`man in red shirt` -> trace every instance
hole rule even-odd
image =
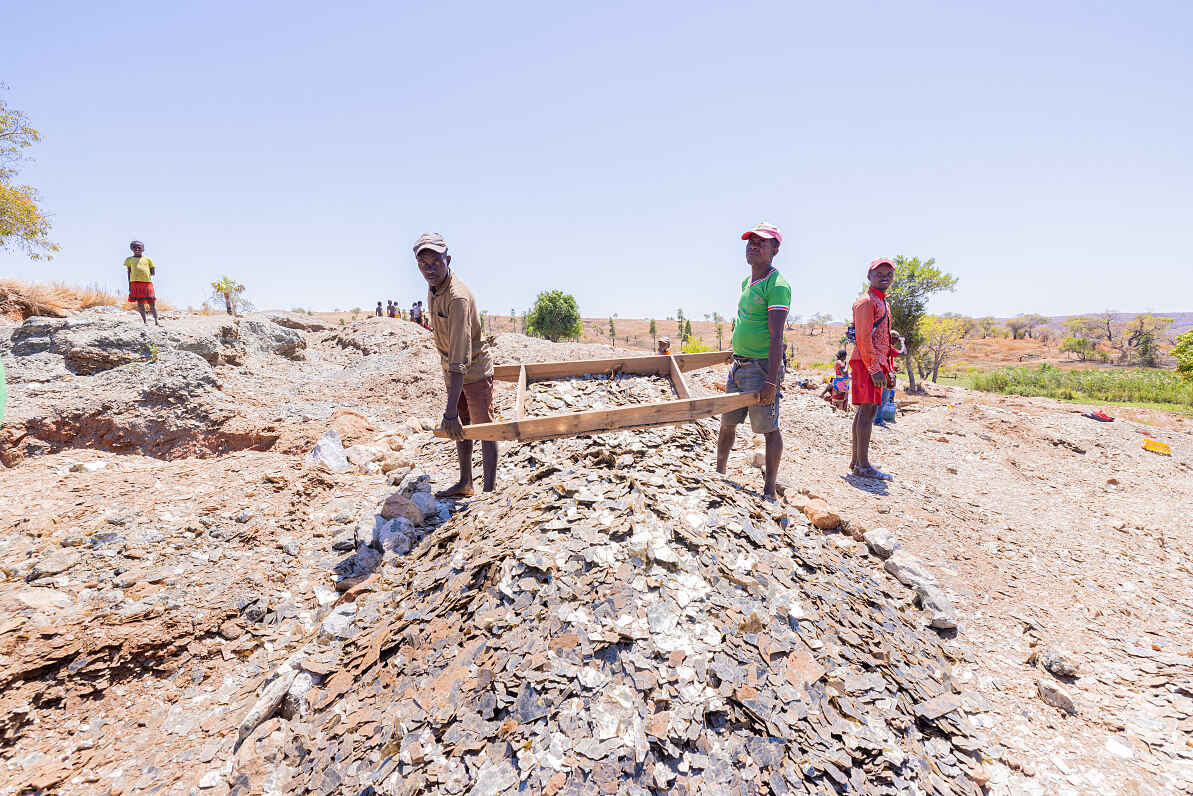
[[[869,289],[854,302],[852,311],[856,342],[850,359],[852,402],[857,408],[853,424],[851,472],[864,477],[890,481],[891,476],[874,468],[868,458],[874,420],[891,370],[891,321],[885,293],[893,282],[895,270],[894,262],[887,258],[878,258],[871,262],[867,274]]]

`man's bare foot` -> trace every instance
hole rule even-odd
[[[865,467],[860,467],[855,471],[858,476],[879,480],[888,481],[894,478],[890,475],[882,472],[870,465]]]
[[[777,495],[773,492],[766,492],[764,491],[762,495],[762,501],[773,504],[777,502]]]
[[[435,497],[441,499],[459,497],[472,497],[474,494],[474,489],[472,483],[459,482],[449,487],[435,493]]]

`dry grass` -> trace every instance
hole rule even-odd
[[[13,295],[26,317],[39,316],[62,317],[67,311],[75,311],[100,306],[115,306],[127,310],[135,310],[136,304],[126,301],[126,294],[114,292],[95,283],[84,287],[57,282],[43,282],[29,283],[13,278],[0,278],[0,289]],[[169,311],[175,308],[168,302],[158,298],[157,305],[160,311]]]

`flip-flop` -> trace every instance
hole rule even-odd
[[[866,470],[859,469],[855,473],[861,477],[878,480],[887,481],[893,480],[893,476],[882,472],[872,467],[871,467]]]

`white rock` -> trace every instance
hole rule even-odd
[[[321,676],[305,670],[299,670],[286,694],[281,707],[282,715],[291,720],[296,718],[303,719],[307,717],[309,707],[305,696],[324,679]]]
[[[92,473],[100,471],[107,468],[108,464],[104,461],[90,461],[92,462],[76,463],[70,467],[70,472]]]
[[[929,614],[931,627],[944,630],[955,630],[957,626],[957,618],[955,610],[947,595],[937,586],[929,584],[924,584],[914,588],[922,608]]]
[[[199,780],[198,785],[199,789],[208,789],[216,787],[225,781],[223,774],[216,768],[205,773]]]
[[[357,609],[355,603],[343,603],[332,610],[324,619],[321,625],[321,631],[325,634],[342,638],[351,638],[359,633],[359,629],[353,625]]]
[[[1078,712],[1075,701],[1068,691],[1056,683],[1046,679],[1038,679],[1037,684],[1039,695],[1046,703],[1073,715]]]
[[[937,586],[936,581],[934,577],[918,559],[903,551],[897,551],[883,564],[886,570],[902,583],[914,589],[923,586]]]
[[[379,461],[384,458],[386,451],[379,447],[361,445],[357,444],[345,450],[345,456],[348,462],[358,467],[361,467],[369,463]]]
[[[278,546],[282,550],[288,555],[294,557],[298,557],[300,550],[300,544],[297,540],[290,538],[284,538],[279,541]]]
[[[1133,749],[1128,742],[1115,736],[1109,736],[1105,743],[1105,748],[1114,755],[1125,760],[1129,760],[1134,758],[1134,754]]]
[[[312,449],[305,457],[305,461],[310,464],[320,465],[335,473],[345,473],[352,469],[352,465],[348,461],[339,436],[337,430],[331,429],[322,434]]]
[[[238,733],[240,740],[248,737],[257,726],[272,716],[280,705],[296,674],[294,671],[283,671],[263,689],[258,699],[250,709],[239,726]]]
[[[879,527],[866,532],[863,537],[870,550],[879,558],[885,560],[890,558],[902,546],[899,541],[887,528]]]

